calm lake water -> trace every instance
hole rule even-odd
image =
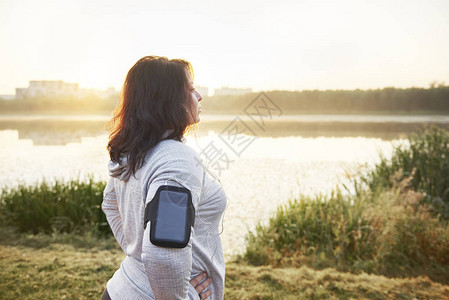
[[[249,118],[237,116],[206,116],[202,117],[198,132],[187,137],[187,144],[202,154],[213,145],[229,157],[228,164],[216,164],[208,169],[219,178],[228,196],[228,207],[224,217],[222,238],[225,254],[230,255],[243,252],[245,234],[259,222],[266,222],[278,206],[284,204],[300,195],[328,194],[336,185],[349,182],[356,172],[365,170],[379,161],[379,153],[390,157],[394,145],[406,144],[405,136],[431,123],[447,128],[449,123],[449,117],[439,116],[385,116],[291,116],[266,121],[264,127],[258,126]],[[57,178],[68,179],[77,177],[84,178],[91,175],[100,180],[106,180],[108,156],[106,149],[107,137],[104,125],[108,118],[104,116],[47,117],[5,116],[0,118],[0,188],[15,186],[20,183],[33,184],[45,179],[50,180]],[[232,140],[231,132],[235,133]]]

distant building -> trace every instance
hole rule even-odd
[[[42,97],[51,98],[55,98],[63,96],[76,97],[74,98],[80,99],[93,96],[97,97],[101,99],[106,99],[113,96],[118,96],[118,91],[115,90],[115,88],[111,87],[105,90],[89,89],[79,89],[78,83],[68,83],[61,80],[56,81],[29,81],[29,87],[25,88],[16,88],[16,94],[15,98],[19,99],[24,98]]]
[[[14,100],[16,98],[15,95],[0,95],[0,100]]]
[[[54,98],[55,97],[66,96],[70,96],[79,97],[79,92],[78,83],[66,83],[61,80],[53,81],[47,80],[42,81],[29,81],[29,88],[16,88],[16,98],[44,97]]]
[[[105,90],[89,89],[80,89],[79,96],[81,99],[93,96],[102,99],[106,99],[110,97],[116,96],[118,97],[119,92],[114,89],[116,88],[110,87]]]
[[[218,89],[215,89],[214,91],[214,95],[238,95],[250,93],[252,92],[252,89],[250,88],[234,88],[226,87],[222,87]]]

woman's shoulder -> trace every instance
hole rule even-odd
[[[173,139],[167,139],[161,141],[151,149],[151,150],[147,155],[145,161],[146,164],[162,163],[166,162],[169,163],[175,161],[182,161],[190,163],[196,163],[201,162],[200,157],[197,151],[188,145],[183,142],[178,141]]]
[[[205,170],[198,154],[196,150],[181,142],[174,140],[163,140],[157,144],[147,156],[144,163],[143,167],[140,169],[143,189],[144,193],[146,191],[145,186],[146,188],[150,182],[160,180],[164,181],[175,178],[178,183],[182,182],[191,188],[194,188],[201,185],[204,179]]]
[[[168,155],[194,155],[194,156],[198,155],[197,151],[192,148],[184,142],[179,141],[172,139],[167,139],[159,142],[156,146],[154,150],[156,150],[154,152],[160,153]]]

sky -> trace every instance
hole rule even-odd
[[[225,86],[240,88],[251,88],[255,91],[268,90],[355,89],[373,89],[387,87],[428,87],[433,81],[449,83],[449,0],[400,0],[390,1],[348,0],[334,1],[312,0],[277,1],[255,0],[230,0],[218,2],[209,0],[127,1],[105,0],[0,0],[0,94],[15,94],[15,87],[27,87],[29,80],[60,80],[78,83],[80,88],[105,89],[109,87],[120,89],[127,72],[138,59],[147,55],[159,55],[171,58],[182,58],[191,62],[195,71],[195,84],[213,89]]]

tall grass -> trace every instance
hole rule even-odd
[[[393,182],[389,179],[396,173],[401,170],[404,178],[410,175],[415,169],[411,183],[411,187],[415,190],[425,193],[424,202],[432,206],[431,212],[436,215],[440,214],[443,219],[449,220],[449,132],[436,127],[432,127],[414,134],[409,137],[409,146],[398,146],[395,150],[390,160],[381,156],[381,160],[371,172],[361,178],[359,183],[363,183],[367,185],[371,191],[380,191],[393,187]]]
[[[78,179],[65,182],[57,180],[52,184],[45,181],[38,185],[34,186],[29,186],[21,185],[13,189],[4,188],[1,192],[0,209],[2,226],[6,226],[14,228],[20,232],[32,233],[75,232],[92,232],[98,235],[106,235],[111,233],[104,214],[101,210],[101,204],[103,196],[103,191],[105,187],[105,182],[96,182],[92,177],[85,181]]]
[[[337,188],[328,199],[320,195],[313,198],[303,197],[298,200],[291,201],[285,206],[278,208],[275,217],[271,218],[267,226],[258,225],[254,233],[250,232],[248,238],[248,244],[245,256],[248,261],[254,264],[264,264],[276,262],[274,264],[289,263],[286,259],[295,256],[307,256],[315,253],[319,259],[315,261],[316,267],[325,266],[329,261],[325,258],[334,257],[336,261],[342,263],[346,260],[352,261],[363,258],[372,245],[370,233],[371,228],[366,218],[361,218],[364,207],[363,200],[359,198],[352,202],[345,198]]]
[[[258,225],[254,231],[248,234],[246,251],[238,260],[255,265],[293,266],[309,265],[316,268],[335,267],[343,271],[358,272],[362,271],[385,275],[404,276],[424,274],[436,280],[449,282],[449,227],[444,204],[445,190],[448,183],[449,157],[446,153],[449,142],[449,133],[433,129],[413,136],[410,140],[410,150],[403,147],[396,148],[391,161],[384,159],[364,180],[365,186],[356,180],[357,193],[353,195],[343,195],[337,187],[330,196],[300,197],[279,208],[267,225]]]

